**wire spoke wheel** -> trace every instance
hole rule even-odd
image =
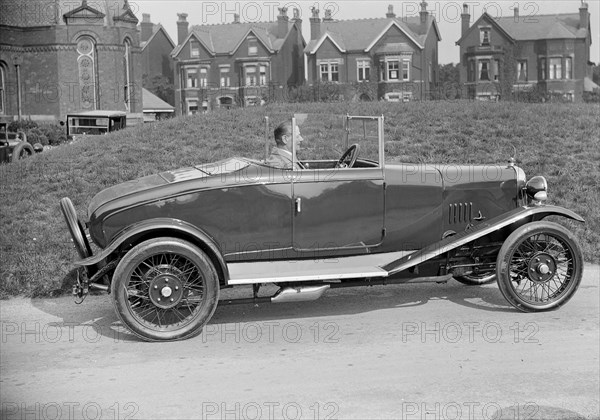
[[[509,302],[519,309],[526,311],[532,311],[552,309],[560,306],[570,299],[577,289],[581,280],[583,262],[580,248],[574,236],[562,226],[548,222],[535,222],[523,226],[514,231],[506,241],[499,253],[497,263],[498,282],[500,289]]]
[[[218,276],[210,259],[200,250],[191,244],[175,238],[159,238],[142,243],[129,251],[117,267],[113,280],[112,288],[117,313],[123,322],[137,335],[148,340],[171,340],[189,337],[198,333],[214,312],[218,299]]]

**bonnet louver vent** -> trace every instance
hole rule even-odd
[[[473,218],[473,202],[467,203],[455,203],[449,205],[449,223],[452,224],[468,223],[472,222]]]

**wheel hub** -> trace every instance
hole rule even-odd
[[[149,296],[153,304],[159,308],[168,309],[174,307],[181,301],[183,294],[183,289],[182,284],[178,277],[172,274],[160,274],[153,279],[150,284]]]
[[[530,260],[528,267],[528,271],[529,277],[532,281],[540,283],[545,282],[549,280],[554,277],[556,270],[556,263],[553,257],[546,253],[540,253]]]

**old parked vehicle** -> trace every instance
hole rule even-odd
[[[70,137],[77,135],[96,135],[105,134],[125,128],[127,123],[126,118],[126,113],[121,111],[92,110],[94,111],[87,111],[67,114],[67,135]]]
[[[43,152],[43,147],[40,143],[33,146],[27,142],[27,138],[25,133],[21,131],[14,133],[7,132],[6,130],[0,130],[0,163],[14,162],[27,157],[31,156],[35,153]]]
[[[385,162],[384,117],[303,115],[292,117],[292,123],[301,127],[303,153],[317,158],[299,159],[294,140],[293,159],[302,169],[277,169],[255,159],[237,158],[165,172],[116,185],[98,193],[89,203],[89,222],[81,222],[69,198],[63,198],[60,204],[83,267],[73,293],[81,300],[91,287],[110,292],[119,319],[134,333],[145,340],[175,340],[195,336],[210,319],[218,303],[220,289],[242,285],[253,285],[254,295],[243,302],[285,302],[317,299],[329,288],[400,282],[423,276],[452,276],[466,284],[480,284],[495,280],[509,304],[522,311],[542,311],[560,307],[572,297],[581,282],[583,266],[582,253],[574,235],[563,226],[543,220],[553,214],[582,222],[582,217],[567,209],[543,204],[547,197],[547,181],[539,175],[527,180],[524,171],[511,160],[508,164],[471,166],[413,164]],[[258,290],[265,283],[277,284],[279,291],[271,297],[259,297]],[[93,254],[88,237],[100,249]]]

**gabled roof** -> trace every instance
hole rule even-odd
[[[483,22],[487,23],[493,26],[500,32],[509,40],[513,43],[515,42],[515,38],[508,32],[498,23],[498,19],[496,19],[491,16],[485,11],[462,36],[456,43],[458,46],[462,41],[465,38]]]
[[[522,18],[515,21],[514,17],[503,17],[498,19],[498,24],[516,40],[556,39],[565,39],[586,38],[588,28],[579,28],[579,13],[576,14],[536,15],[530,19]]]
[[[579,26],[579,14],[565,14],[537,15],[530,17],[521,17],[516,20],[513,16],[507,17],[494,18],[485,12],[455,44],[460,44],[465,37],[485,19],[497,28],[513,41],[539,40],[546,39],[569,39],[586,38],[588,35],[588,28],[583,28]]]
[[[438,27],[433,17],[429,14],[427,24],[423,27],[421,24],[420,17],[395,18],[379,18],[325,21],[321,21],[321,36],[317,39],[309,41],[304,51],[309,54],[314,54],[319,48],[323,42],[326,36],[341,49],[349,51],[368,51],[387,33],[390,28],[395,27],[405,34],[419,49],[423,49],[427,38],[431,30],[436,31],[436,37],[441,40]]]
[[[158,97],[151,92],[144,88],[142,88],[143,110],[145,112],[174,112],[175,108]]]
[[[183,47],[189,40],[193,36],[200,41],[203,45],[212,55],[219,54],[233,54],[250,34],[254,35],[271,53],[275,53],[280,50],[295,24],[291,19],[288,23],[288,30],[284,38],[277,38],[278,22],[234,23],[211,25],[195,25],[190,28],[190,33],[183,43],[177,46],[171,54],[174,57],[180,53]]]
[[[105,17],[105,14],[88,5],[87,1],[83,1],[82,5],[64,14],[63,18],[65,21],[70,18],[84,18],[88,19],[92,18],[101,19]]]
[[[153,28],[153,32],[149,39],[146,41],[140,43],[140,47],[141,47],[143,51],[145,49],[147,45],[149,45],[154,38],[159,32],[163,32],[171,46],[171,48],[175,48],[175,44],[170,36],[163,26],[160,24],[154,24]]]

